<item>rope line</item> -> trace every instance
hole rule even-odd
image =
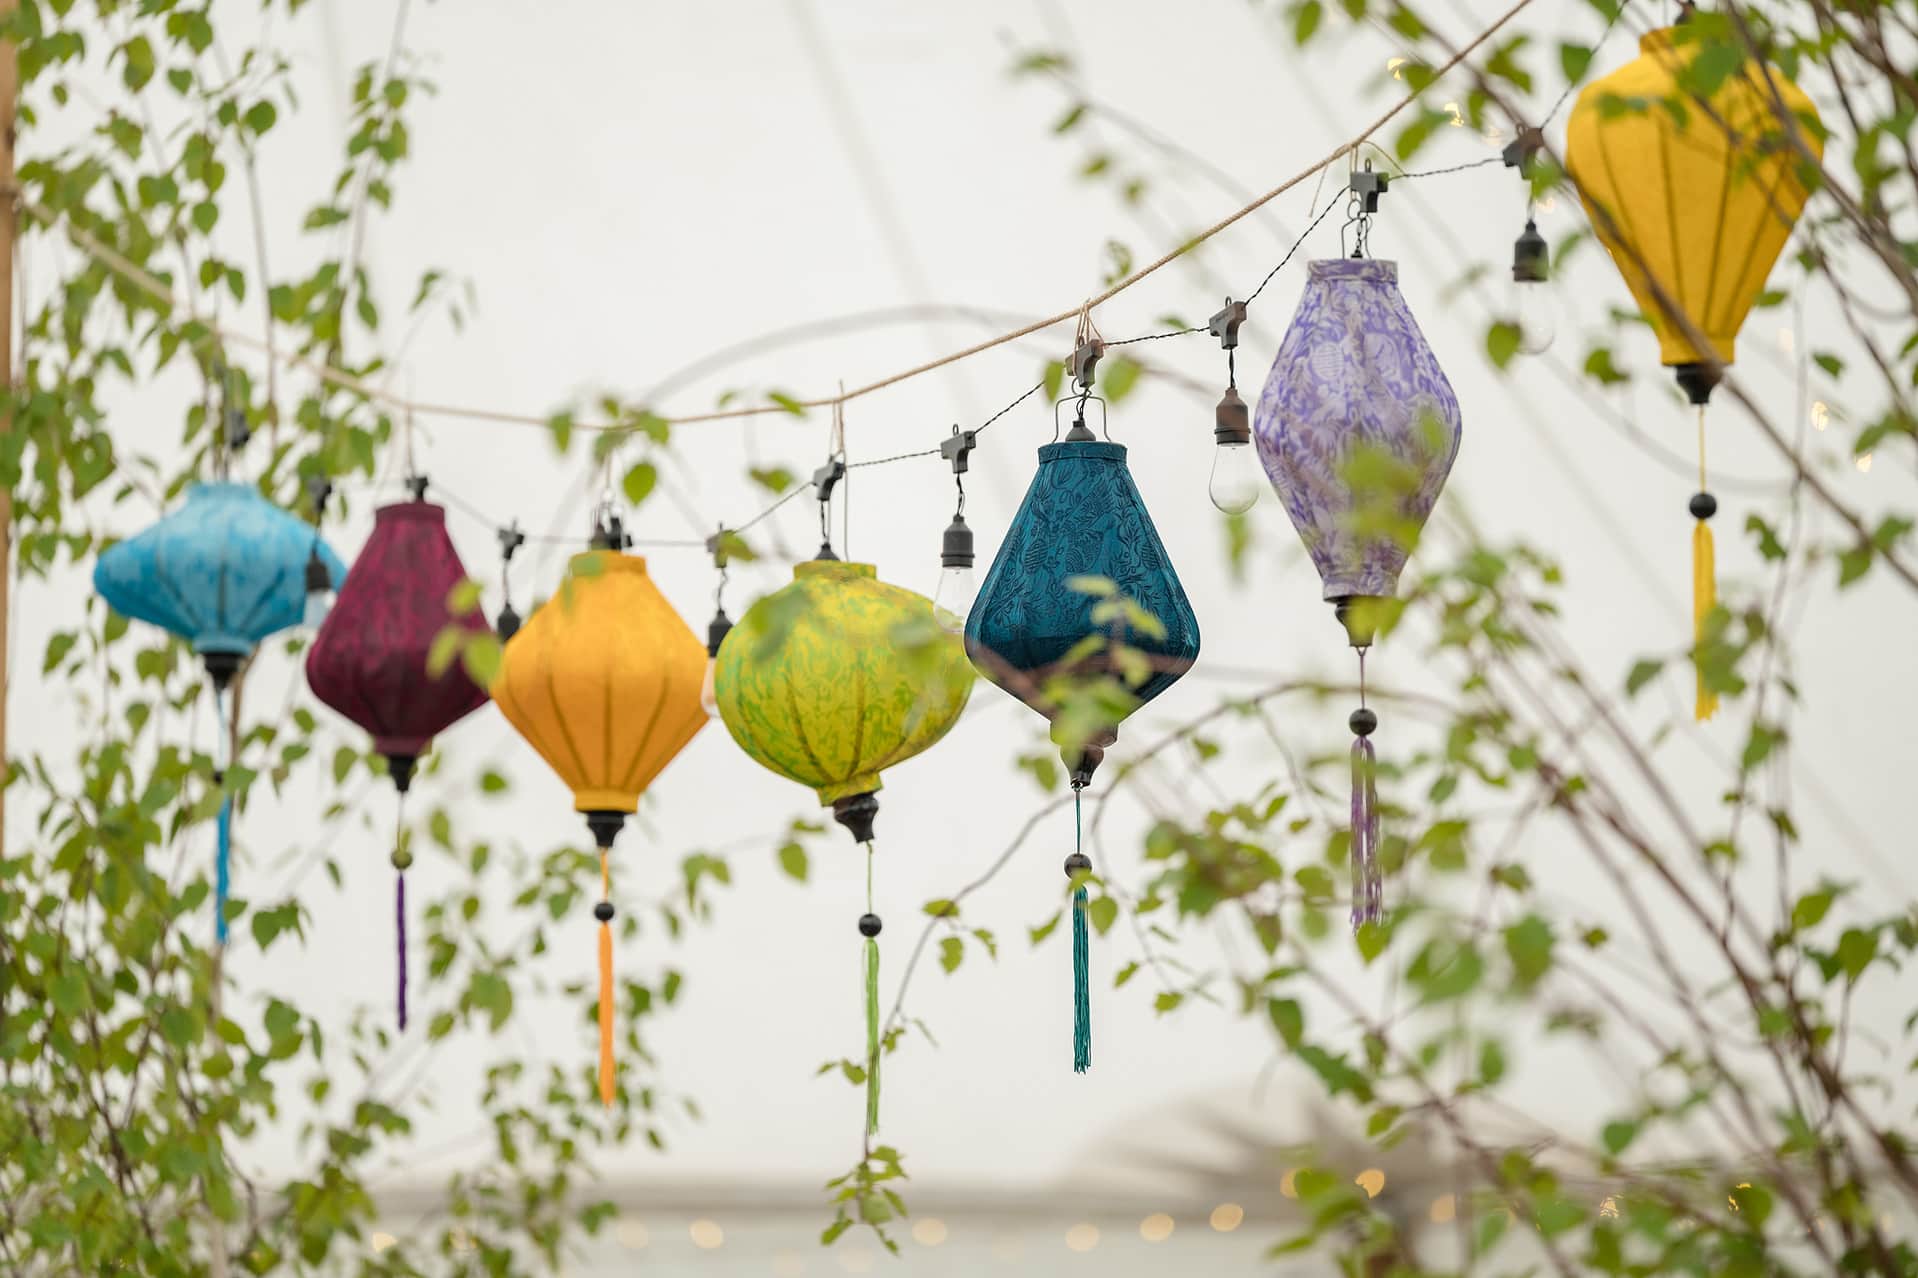
[[[690,425],[817,408],[834,408],[1069,321],[1075,321],[1189,253],[1295,187],[1356,151],[1424,93],[1424,88],[1402,96],[1352,137],[1318,160],[1077,305],[942,356],[834,395],[661,418],[671,424]],[[274,344],[196,315],[189,315],[215,339],[254,349],[275,360],[309,371],[323,381],[394,409],[419,414],[505,424],[547,427],[551,418],[472,406],[417,401],[296,352],[277,349]],[[11,190],[20,210],[51,229],[58,225],[79,249],[172,309],[181,304],[170,286],[83,228],[27,198],[17,184]],[[1529,5],[1532,0],[1517,0],[1435,68],[1426,89],[1460,64]],[[622,422],[574,423],[573,429],[590,432],[624,431],[631,428]]]

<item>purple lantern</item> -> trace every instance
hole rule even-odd
[[[1333,603],[1360,658],[1361,707],[1353,715],[1353,924],[1378,920],[1382,914],[1382,887],[1376,858],[1378,830],[1371,735],[1378,719],[1363,703],[1365,653],[1374,639],[1375,617],[1357,601],[1393,598],[1412,542],[1431,511],[1457,454],[1462,426],[1456,397],[1397,286],[1397,263],[1364,257],[1310,262],[1305,290],[1261,394],[1253,422],[1256,445],[1267,474],[1321,575],[1324,599]]]

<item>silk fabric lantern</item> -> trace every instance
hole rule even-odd
[[[476,607],[454,614],[448,598],[467,576],[446,529],[444,508],[423,499],[425,480],[415,480],[415,500],[385,506],[376,511],[374,532],[359,555],[306,659],[308,685],[319,699],[373,735],[375,751],[384,757],[403,802],[417,761],[434,737],[483,704],[487,698],[458,660],[436,676],[429,669],[429,655],[439,634],[450,625],[474,633],[490,630]],[[396,871],[395,910],[398,954],[397,1017],[402,1032],[407,1024],[407,966],[405,876],[411,854],[397,843],[391,858]]]
[[[1071,775],[1077,823],[1079,798],[1115,737],[1120,720],[1173,685],[1199,656],[1200,633],[1192,608],[1126,464],[1126,447],[1095,436],[1084,424],[1082,399],[1079,416],[1064,440],[1040,447],[1037,470],[989,570],[965,627],[966,648],[978,670],[1052,722],[1052,736]],[[1091,1064],[1086,880],[1092,863],[1077,845],[1064,866],[1073,886],[1074,1070],[1085,1073]],[[1093,712],[1053,701],[1048,686],[1061,679],[1116,681],[1126,689]],[[1103,615],[1119,603],[1091,592],[1090,579],[1099,579],[1155,619],[1162,633],[1149,633]],[[1124,647],[1145,656],[1149,668],[1128,679],[1111,639],[1121,630]]]
[[[883,771],[920,753],[941,739],[956,722],[969,697],[974,676],[957,638],[939,627],[928,598],[877,579],[873,565],[822,558],[796,565],[792,583],[755,602],[723,638],[715,658],[714,691],[721,719],[740,748],[764,767],[811,788],[868,853],[867,911],[858,924],[864,937],[868,1131],[877,1131],[879,1086],[877,981],[879,920],[872,903],[873,827]]]
[[[500,671],[490,691],[503,714],[571,789],[599,848],[603,898],[594,908],[599,924],[599,1088],[603,1103],[612,1105],[615,1083],[609,852],[626,816],[636,811],[639,795],[707,722],[698,697],[707,657],[702,643],[657,589],[641,558],[601,548],[575,557],[559,593],[533,612],[503,649]]]
[[[1706,620],[1715,605],[1715,552],[1708,522],[1718,506],[1706,485],[1704,407],[1725,366],[1734,362],[1736,337],[1809,198],[1800,167],[1823,154],[1817,113],[1808,95],[1777,71],[1761,63],[1744,62],[1709,86],[1701,82],[1697,62],[1702,51],[1727,52],[1722,42],[1714,47],[1696,29],[1683,26],[1652,31],[1641,38],[1639,57],[1588,85],[1580,94],[1567,124],[1566,164],[1601,241],[1659,339],[1660,356],[1697,408],[1700,490],[1691,500],[1695,639],[1704,642]],[[1708,719],[1718,703],[1700,669],[1694,715]]]
[[[264,639],[301,623],[306,603],[306,564],[316,558],[335,587],[347,576],[344,564],[319,537],[318,531],[268,500],[250,483],[219,481],[191,485],[184,505],[142,532],[105,550],[95,563],[94,587],[115,612],[159,627],[188,641],[205,665],[214,686],[218,740],[216,779],[222,782],[226,765],[225,691],[242,663]],[[223,947],[228,936],[226,905],[230,888],[232,802],[224,800],[216,824],[216,939]]]
[[[1378,604],[1396,596],[1399,575],[1449,473],[1461,440],[1461,413],[1453,391],[1397,286],[1397,263],[1364,257],[1311,262],[1304,292],[1263,388],[1254,419],[1254,437],[1267,474],[1321,576],[1324,598],[1333,603],[1360,660],[1360,708],[1354,715],[1352,833],[1353,925],[1380,920],[1383,910],[1375,784],[1374,713],[1364,706],[1364,657],[1375,636]]]

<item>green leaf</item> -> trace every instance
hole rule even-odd
[[[641,461],[634,464],[626,473],[623,480],[623,491],[629,503],[634,506],[642,504],[655,488],[658,480],[658,470],[652,462]]]
[[[779,848],[777,854],[779,864],[783,872],[796,881],[805,882],[809,874],[809,858],[805,849],[798,841],[788,841]]]
[[[1638,1135],[1639,1125],[1636,1121],[1620,1119],[1606,1123],[1601,1132],[1602,1143],[1609,1154],[1616,1156],[1624,1151]]]
[[[1837,895],[1837,889],[1828,887],[1800,896],[1793,906],[1791,916],[1794,931],[1802,931],[1815,927],[1828,913]]]
[[[1855,982],[1876,958],[1878,945],[1878,932],[1848,927],[1841,935],[1837,951],[1838,964],[1850,981]]]
[[[1118,404],[1133,391],[1143,370],[1140,364],[1123,356],[1117,356],[1108,361],[1100,374],[1100,383],[1105,397],[1110,404]]]
[[[1664,663],[1659,659],[1644,658],[1635,662],[1628,674],[1625,687],[1628,697],[1634,697],[1660,674]]]
[[[1324,11],[1321,0],[1305,0],[1294,8],[1293,36],[1296,45],[1303,46],[1309,42],[1321,25],[1324,15]]]
[[[1522,330],[1515,324],[1503,319],[1492,322],[1484,339],[1488,356],[1496,367],[1504,369],[1518,353]]]
[[[940,940],[940,964],[944,971],[950,974],[960,966],[964,958],[964,945],[960,937],[948,936]]]
[[[1087,919],[1101,936],[1105,935],[1116,920],[1118,912],[1118,903],[1113,897],[1102,896],[1087,902]]]
[[[1537,915],[1528,915],[1503,930],[1505,948],[1519,986],[1528,989],[1549,971],[1553,963],[1552,953],[1555,941],[1550,925]]]
[[[1289,1048],[1297,1048],[1303,1037],[1303,1013],[1301,1005],[1295,1000],[1288,998],[1274,998],[1267,1001],[1268,1015],[1281,1038]]]
[[[1560,42],[1558,49],[1562,74],[1568,84],[1576,83],[1584,77],[1593,57],[1593,48],[1570,42]]]

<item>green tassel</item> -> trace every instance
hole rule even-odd
[[[878,985],[879,949],[876,939],[868,938],[865,942],[864,982],[867,1039],[866,1120],[868,1134],[876,1134],[878,1130],[880,1087],[880,1055]]]
[[[1074,1019],[1074,1070],[1078,1073],[1085,1073],[1091,1065],[1091,1041],[1088,968],[1089,964],[1087,916],[1088,895],[1085,886],[1075,889],[1073,907]]]

